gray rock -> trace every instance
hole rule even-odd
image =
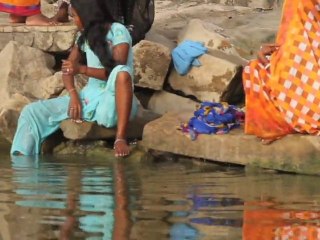
[[[167,114],[160,118],[146,125],[143,134],[143,144],[146,148],[160,151],[169,152],[186,156],[200,158],[220,162],[244,165],[248,165],[290,172],[306,174],[320,174],[320,139],[316,136],[295,134],[288,136],[269,145],[263,145],[255,136],[243,134],[243,129],[236,129],[225,135],[199,135],[195,141],[192,141],[181,132],[175,128],[181,121],[187,121],[192,115],[191,111],[178,114]]]
[[[115,138],[116,134],[116,128],[107,128],[100,126],[95,123],[91,122],[75,123],[70,120],[64,120],[60,125],[64,135],[67,139],[76,140],[80,140],[84,139],[88,140],[109,139]],[[139,111],[137,117],[129,123],[127,134],[127,138],[141,138],[144,126],[149,122],[159,117],[159,115],[143,109],[139,107]]]
[[[170,50],[166,47],[160,44],[144,40],[141,40],[138,44],[134,46],[134,53],[135,85],[141,87],[148,88],[156,90],[161,90],[162,88],[167,74],[171,59],[171,54]]]
[[[29,93],[30,93],[35,97],[39,99],[48,99],[54,97],[59,96],[64,89],[64,86],[62,78],[62,72],[56,72],[55,74],[46,78],[42,79],[38,81],[33,81],[30,85],[34,88],[28,88],[30,89]]]
[[[18,120],[20,113],[24,106],[31,102],[30,99],[29,99],[25,97],[20,94],[14,94],[11,99],[2,104],[2,106],[0,109],[0,130],[1,134],[4,138],[10,142],[12,142],[16,129]]]
[[[222,58],[213,56],[208,54],[205,54],[199,58],[201,65],[200,67],[192,67],[190,71],[184,76],[179,75],[176,71],[172,71],[169,77],[169,83],[172,88],[176,90],[182,91],[186,95],[190,95],[195,96],[198,100],[203,101],[214,101],[219,102],[222,94],[227,88],[229,84],[236,75],[237,77],[237,72],[240,71],[240,65],[238,65]]]
[[[162,35],[153,29],[151,29],[146,35],[145,40],[161,44],[161,45],[165,46],[170,49],[171,52],[174,48],[175,48],[177,44],[171,40]]]
[[[184,29],[179,34],[178,41],[181,42],[188,39],[199,42],[203,42],[208,49],[208,53],[198,58],[201,63],[201,67],[192,67],[190,71],[184,76],[180,76],[176,71],[172,71],[169,77],[169,84],[173,89],[181,91],[186,95],[191,95],[202,101],[220,101],[221,96],[226,90],[231,82],[237,75],[243,65],[246,65],[247,61],[240,56],[236,48],[231,43],[229,39],[219,33],[222,29],[216,25],[207,23],[197,19],[192,19]]]
[[[106,147],[104,142],[100,141],[95,141],[88,143],[69,141],[61,144],[54,148],[53,154],[57,156],[62,155],[71,155],[69,154],[85,156],[88,158],[101,159],[105,161],[107,159],[111,160],[115,159],[114,150]],[[125,157],[126,161],[142,161],[151,157],[148,153],[144,151],[137,145],[131,147],[131,152],[129,156]]]
[[[162,91],[161,92],[157,92],[153,94],[153,95],[149,101],[148,105],[148,109],[149,109],[154,112],[162,115],[168,112],[178,112],[188,110],[193,111],[195,110],[198,103],[196,101],[177,95],[168,92]]]
[[[56,91],[55,87],[51,88],[46,85],[47,81],[42,85],[39,81],[52,76],[53,72],[52,68],[55,62],[54,57],[37,49],[25,46],[11,40],[0,53],[0,86],[1,84],[0,95],[2,98],[2,103],[0,103],[0,107],[7,100],[15,93],[20,93],[24,95],[36,98],[39,96],[45,96],[41,91],[45,88],[47,97]]]

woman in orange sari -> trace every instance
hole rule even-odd
[[[278,34],[276,44],[272,44],[263,46],[259,54],[259,59],[251,62],[245,69],[243,75],[243,80],[246,96],[246,110],[245,133],[255,135],[267,142],[280,138],[288,134],[297,132],[315,135],[320,135],[320,32],[320,0],[285,0],[284,4],[282,20]]]

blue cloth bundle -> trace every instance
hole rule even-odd
[[[200,62],[197,58],[199,57],[208,51],[208,50],[204,45],[203,43],[189,40],[185,40],[174,49],[173,48],[172,54],[173,62],[176,70],[180,75],[184,75],[188,73],[188,72],[192,66],[201,66]]]

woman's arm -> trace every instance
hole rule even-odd
[[[72,77],[77,74],[83,74],[89,77],[93,77],[102,80],[107,80],[109,73],[106,72],[105,68],[97,68],[89,67],[85,65],[81,65],[79,64],[80,56],[80,51],[79,49],[76,45],[72,50],[68,59],[64,61],[62,68],[64,75],[68,76],[72,76]],[[129,49],[129,44],[127,43],[122,43],[115,46],[114,46],[112,51],[113,53],[113,60],[115,61],[115,65],[126,65],[128,57]]]
[[[74,45],[74,46],[71,51],[67,60],[63,60],[62,69],[63,74],[62,78],[66,89],[69,91],[73,89],[74,89],[74,80],[75,70],[73,66],[76,62],[78,64],[80,60],[81,56],[80,51],[77,45]],[[73,64],[69,64],[69,62],[71,63]]]
[[[80,100],[74,84],[74,70],[73,66],[75,66],[80,63],[79,62],[81,57],[80,51],[77,45],[75,45],[72,49],[70,54],[68,58],[68,60],[64,61],[62,66],[62,70],[64,74],[62,76],[63,82],[67,91],[69,92],[70,97],[70,101],[69,105],[68,114],[72,120],[77,121],[81,120],[82,116],[82,108]]]
[[[279,49],[280,45],[274,44],[263,44],[260,48],[257,55],[258,55],[258,59],[264,66],[268,65],[270,61],[268,57],[269,56]]]
[[[113,47],[113,51],[112,49],[113,55],[113,60],[115,61],[115,65],[126,65],[128,57],[129,49],[129,44],[125,43],[121,43]],[[107,80],[109,73],[107,73],[105,69],[88,67],[84,65],[80,65],[82,66],[79,66],[79,73],[83,74],[89,77],[93,77],[102,80]]]
[[[126,65],[127,63],[128,55],[129,51],[129,47],[130,47],[128,43],[122,43],[113,47],[113,58],[115,62],[116,65]]]

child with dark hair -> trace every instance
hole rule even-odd
[[[71,0],[73,19],[80,32],[75,44],[67,60],[63,62],[62,68],[64,85],[69,95],[53,99],[35,102],[28,105],[24,108],[20,116],[16,133],[12,145],[11,154],[17,154],[30,155],[39,154],[42,141],[58,129],[61,121],[69,118],[76,122],[90,121],[106,127],[112,127],[117,126],[117,132],[114,144],[115,156],[123,157],[130,153],[130,149],[126,140],[126,133],[128,121],[135,116],[137,109],[137,101],[133,93],[133,64],[132,41],[129,33],[125,26],[116,22],[106,9],[102,8],[99,0]],[[77,93],[74,83],[74,76],[80,73],[89,77],[88,84],[81,92]],[[87,65],[80,64],[81,50],[86,53]]]

